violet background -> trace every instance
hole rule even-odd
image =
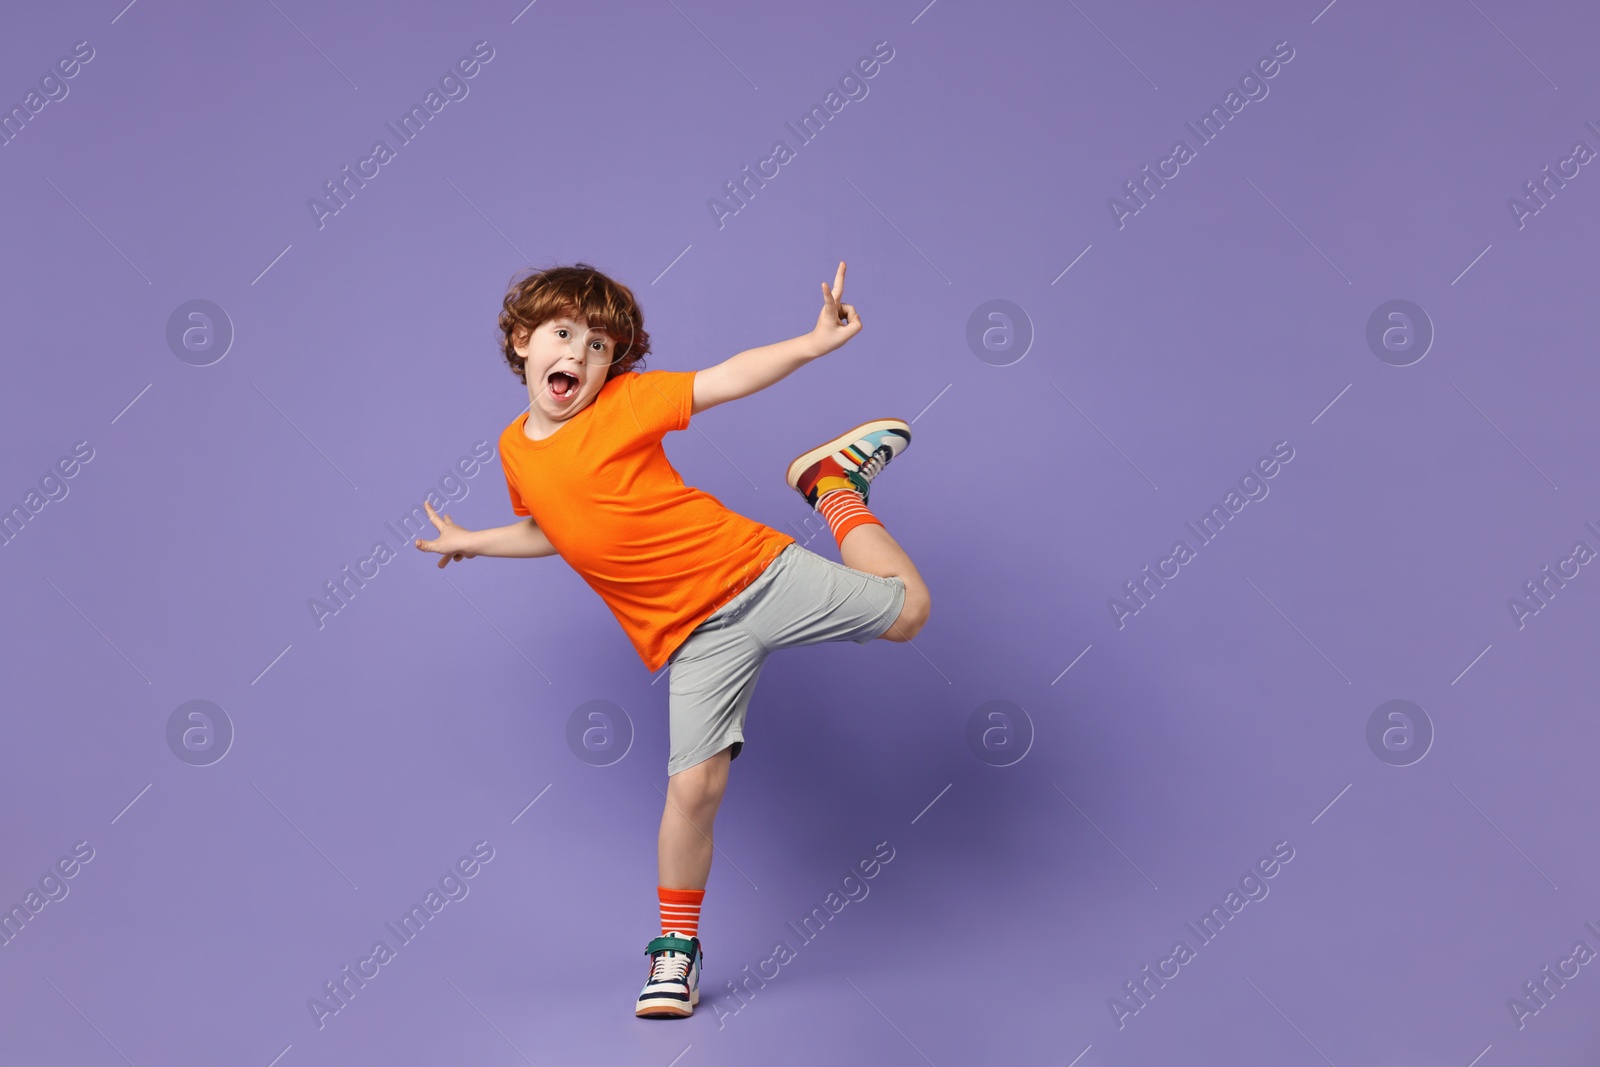
[[[1600,865],[1593,848],[1597,579],[1587,566],[1520,630],[1506,602],[1599,524],[1593,168],[1587,167],[1520,229],[1506,202],[1600,123],[1592,50],[1600,14],[1580,3],[1229,4],[715,3],[202,4],[142,2],[18,9],[0,40],[0,102],[10,105],[80,39],[96,56],[0,155],[6,231],[0,504],[13,505],[80,439],[96,455],[0,553],[6,724],[0,901],[10,908],[76,840],[96,855],[0,954],[0,1061],[8,1064],[741,1063],[1579,1065],[1600,1051],[1591,966],[1519,1029],[1506,1002],[1600,923]],[[789,458],[842,428],[878,415],[916,416],[914,445],[874,490],[874,506],[933,587],[933,618],[913,646],[836,644],[775,655],[764,673],[721,815],[703,925],[708,964],[700,1011],[677,1025],[630,1016],[655,924],[655,838],[665,780],[666,700],[599,599],[561,561],[480,559],[446,569],[407,547],[319,630],[307,605],[480,440],[492,444],[526,399],[494,347],[499,298],[516,270],[585,259],[635,288],[656,346],[649,366],[688,370],[809,329],[838,259],[866,327],[852,344],[762,394],[700,415],[666,447],[684,477],[742,513],[793,533],[807,511],[782,480]],[[469,888],[320,1030],[306,1004],[478,840],[496,850]],[[1270,487],[1120,630],[1106,604],[1279,440],[1295,450]],[[1106,205],[1281,40],[1295,51],[1255,101],[1120,230]],[[322,229],[305,206],[476,43],[495,58]],[[1107,1005],[1280,840],[1295,858],[1122,1029]],[[1366,346],[1367,317],[1396,297],[1421,305],[1437,333],[1425,359],[1396,368]],[[224,359],[196,368],[167,347],[168,316],[194,298],[221,305],[237,333]],[[1436,734],[1420,762],[1392,767],[1367,747],[1367,718],[1392,698],[1420,704]],[[236,733],[223,760],[191,767],[167,747],[168,717],[193,698],[223,707]],[[567,747],[567,717],[590,699],[621,706],[636,734],[623,759],[592,767]],[[1019,362],[993,367],[968,348],[968,316],[994,298],[1023,307],[1035,338]],[[991,699],[1024,708],[1034,739],[1020,762],[996,768],[968,748],[968,720]],[[880,40],[895,54],[810,145],[785,130]],[[809,945],[788,930],[882,840],[895,857]],[[706,202],[781,137],[797,157],[719,229]],[[445,509],[469,528],[513,521],[496,459]],[[798,957],[744,1001],[724,985],[784,938]]]

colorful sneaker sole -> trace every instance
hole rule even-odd
[[[636,1013],[637,1017],[672,1018],[690,1017],[699,999],[698,988],[690,992],[690,999],[687,1006],[682,1000],[674,998],[652,998],[639,1001]]]

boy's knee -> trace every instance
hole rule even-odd
[[[696,819],[719,806],[723,791],[719,784],[702,778],[693,778],[685,782],[672,782],[668,798],[671,805],[686,817]]]
[[[696,809],[713,808],[719,804],[727,783],[728,760],[725,751],[669,777],[668,793],[673,803],[685,809]]]

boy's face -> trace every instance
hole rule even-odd
[[[588,405],[603,387],[614,353],[614,340],[604,332],[589,329],[585,318],[574,315],[559,315],[538,325],[516,352],[526,360],[525,371],[532,406],[553,422],[564,421]]]

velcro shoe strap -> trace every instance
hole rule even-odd
[[[675,951],[691,955],[695,954],[698,947],[698,940],[687,940],[682,938],[667,936],[661,936],[649,942],[645,950],[646,954],[653,954],[659,951]]]

